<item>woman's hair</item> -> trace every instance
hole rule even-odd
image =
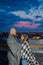
[[[29,42],[28,38],[28,34],[25,34],[25,33],[21,35],[24,37],[23,41],[25,41]]]

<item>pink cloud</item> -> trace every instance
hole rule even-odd
[[[33,23],[35,24],[32,24],[24,27],[32,28],[36,28],[40,26],[40,24],[36,23],[38,24]]]
[[[19,21],[21,22],[17,22],[17,23],[13,25],[16,27],[20,27],[31,28],[36,28],[40,26],[42,24],[37,23],[33,23],[26,21],[27,22],[23,21]]]

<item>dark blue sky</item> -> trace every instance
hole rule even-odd
[[[0,0],[0,32],[9,32],[9,29],[13,27],[16,28],[17,32],[43,32],[43,0]]]

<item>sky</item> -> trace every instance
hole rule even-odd
[[[12,27],[16,29],[18,33],[19,32],[43,32],[43,0],[0,0],[0,32],[9,32],[9,31]]]

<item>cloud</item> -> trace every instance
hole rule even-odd
[[[40,18],[38,18],[34,21],[41,21],[42,20],[41,16]]]
[[[39,0],[39,2],[43,2],[43,0]]]
[[[33,23],[35,22],[31,23],[27,21],[25,22],[26,21],[22,21],[18,22],[12,26],[18,27],[22,27],[29,28],[36,28],[40,26],[42,24],[37,23]]]
[[[36,7],[33,8],[32,6],[32,8],[28,10],[28,14],[26,11],[23,10],[19,11],[21,10],[15,11],[10,12],[10,13],[20,17],[21,18],[26,19],[30,19],[36,21],[41,21],[43,18],[43,5],[40,5],[36,10]],[[36,18],[36,16],[41,16],[38,18]]]
[[[0,12],[5,12],[7,10],[1,9],[0,8]]]

